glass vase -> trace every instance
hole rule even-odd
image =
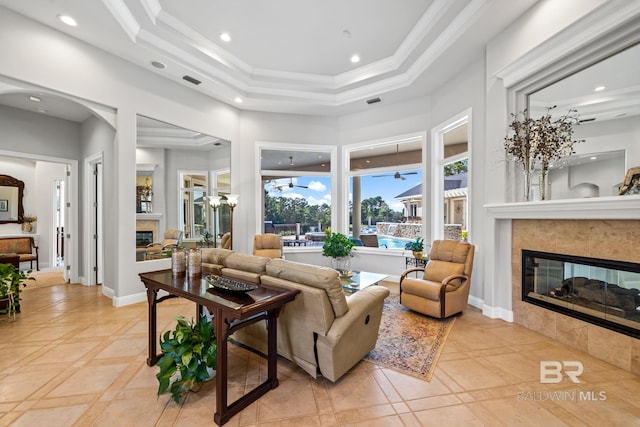
[[[342,257],[331,258],[331,264],[332,268],[338,271],[341,276],[347,276],[350,271],[350,256]]]
[[[532,193],[531,189],[532,185],[532,180],[531,182],[532,175],[531,170],[525,170],[524,173],[524,178],[523,182],[524,186],[524,192],[523,197],[524,201],[531,201],[531,197]]]
[[[545,200],[546,196],[546,182],[547,170],[543,169],[542,169],[540,177],[540,198],[541,200]]]

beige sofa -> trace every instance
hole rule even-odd
[[[295,300],[284,306],[278,320],[278,353],[295,363],[315,378],[320,375],[335,382],[375,347],[382,314],[383,301],[390,291],[381,286],[371,286],[346,297],[338,274],[334,269],[282,260],[236,253],[227,249],[202,249],[203,271],[257,283],[300,291]],[[266,325],[262,321],[237,331],[233,336],[236,341],[266,353],[267,345]]]

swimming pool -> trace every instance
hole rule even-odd
[[[387,236],[379,235],[378,238],[378,243],[380,247],[383,247],[395,249],[404,249],[406,244],[413,239],[400,238],[391,236]]]

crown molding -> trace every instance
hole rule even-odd
[[[141,26],[123,0],[101,0],[132,41],[142,47],[176,61],[204,83],[197,90],[230,103],[240,94],[247,100],[255,100],[265,97],[271,100],[291,101],[308,105],[339,106],[409,86],[450,47],[465,29],[469,28],[495,0],[470,0],[447,27],[418,55],[421,46],[434,30],[435,24],[448,13],[458,13],[454,9],[458,3],[447,0],[434,0],[405,39],[391,56],[346,72],[333,76],[255,68],[230,53],[222,47],[193,29],[163,9],[158,0],[138,0],[147,16],[142,21],[150,21],[146,26]],[[413,64],[405,64],[413,54],[417,58]],[[401,72],[403,65],[406,71]]]
[[[607,43],[611,37],[629,42],[637,38],[640,31],[640,22],[633,22],[640,14],[640,1],[613,0],[604,4],[593,11],[535,47],[510,64],[497,71],[494,75],[502,80],[505,88],[511,88],[534,75],[550,70],[559,60],[577,56],[582,59],[589,57]],[[575,63],[576,68],[581,66]],[[624,27],[625,23],[631,23]]]
[[[103,3],[122,28],[127,36],[135,43],[136,39],[141,27],[137,20],[122,0],[103,0]]]

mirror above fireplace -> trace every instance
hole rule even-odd
[[[604,59],[568,76],[558,76],[555,82],[528,95],[528,110],[531,117],[536,118],[546,114],[548,108],[556,106],[550,112],[553,119],[557,118],[575,109],[579,116],[580,123],[574,127],[574,140],[584,140],[573,145],[577,154],[560,159],[550,167],[547,191],[547,198],[556,199],[615,196],[628,168],[636,166],[640,158],[640,75],[640,44],[613,53]]]

